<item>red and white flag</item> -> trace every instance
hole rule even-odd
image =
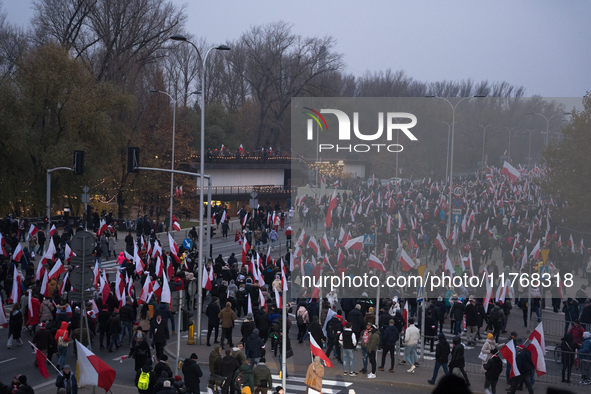
[[[73,252],[68,243],[66,243],[65,246],[65,260],[68,262],[70,262],[71,258],[72,257],[77,255]]]
[[[538,240],[538,241],[534,248],[530,254],[530,256],[533,256],[534,260],[539,260],[541,255],[540,248],[540,240]]]
[[[6,317],[6,313],[5,311],[3,302],[1,296],[0,299],[0,327],[8,328],[8,321]]]
[[[305,230],[303,228],[300,234],[300,235],[297,240],[296,245],[301,245],[299,246],[304,247],[305,238],[306,238]]]
[[[282,300],[281,296],[278,291],[277,288],[274,288],[275,297],[276,301],[276,305],[278,309],[281,309],[282,307]]]
[[[331,227],[332,219],[332,212],[337,206],[337,200],[336,195],[337,189],[335,189],[331,198],[329,202],[328,210],[325,218],[325,222],[326,228],[330,228]]]
[[[66,272],[66,274],[64,277],[60,286],[59,292],[60,296],[63,296],[65,289],[65,287],[69,279],[69,272]]]
[[[403,248],[401,251],[400,261],[403,266],[403,270],[406,271],[406,272],[415,267],[415,263],[414,262],[406,252]]]
[[[101,237],[103,234],[107,229],[107,225],[105,220],[103,219],[101,219],[99,229],[97,232],[98,237]]]
[[[500,352],[505,359],[511,364],[510,378],[521,375],[519,371],[516,364],[516,356],[517,352],[514,344],[514,340],[512,338],[507,344],[500,349]]]
[[[55,225],[52,225],[51,230],[50,228],[49,236],[51,237],[56,233],[56,229]]]
[[[370,254],[369,260],[368,262],[368,266],[375,269],[379,270],[383,272],[387,272],[383,264],[374,254]]]
[[[244,150],[242,144],[240,144],[239,149],[241,155],[244,155]]]
[[[310,338],[311,352],[313,356],[317,356],[322,360],[323,360],[326,366],[330,368],[333,368],[333,366],[329,359],[318,344],[316,342],[313,336],[310,336]]]
[[[330,246],[329,241],[327,237],[326,233],[324,233],[322,239],[321,237],[321,242],[327,252],[328,251],[330,250]]]
[[[532,356],[532,360],[536,369],[537,376],[541,376],[546,374],[545,353],[545,341],[542,323],[541,321],[539,324],[529,337],[530,344],[529,344],[527,349],[531,352]]]
[[[27,235],[26,240],[28,241],[30,237],[32,237],[38,232],[38,228],[35,225],[31,224]]]
[[[108,365],[97,356],[75,339],[77,351],[77,357],[79,366],[80,374],[78,381],[79,385],[97,386],[103,388],[107,393],[113,385],[116,375],[116,371]]]
[[[169,279],[164,272],[162,279],[163,279],[163,283],[162,290],[160,297],[160,302],[165,303],[171,304],[172,299],[171,292],[169,285]]]
[[[246,263],[246,261],[247,253],[250,247],[247,241],[247,239],[245,236],[244,239],[242,246],[242,264],[245,265]]]
[[[40,291],[40,293],[44,296],[48,298],[50,297],[48,285],[48,273],[46,270],[44,273]]]
[[[54,279],[58,280],[59,276],[66,271],[60,259],[58,259],[56,263],[54,265],[52,269],[49,273],[49,280]]]
[[[175,215],[173,215],[173,222],[172,226],[174,231],[180,231],[181,229],[181,228]]]
[[[178,245],[176,243],[173,238],[171,234],[169,232],[168,236],[169,240],[169,245],[171,253],[178,265],[179,263],[180,265],[180,258],[178,257],[179,249]]]
[[[308,242],[307,246],[310,248],[314,251],[317,256],[319,252],[319,246],[317,241],[315,237],[313,236],[311,236]]]
[[[13,304],[20,301],[21,293],[21,278],[17,270],[16,265],[13,265],[13,282],[12,289],[7,301],[8,304]]]
[[[210,279],[209,273],[207,270],[206,266],[204,264],[203,268],[202,281],[202,288],[211,291],[212,289],[212,283]]]
[[[348,240],[344,246],[345,248],[346,249],[361,250],[363,246],[363,240],[364,236],[362,234],[361,236],[354,238]]]
[[[436,247],[440,252],[440,253],[444,254],[444,253],[447,249],[439,233],[438,233],[436,238],[435,238],[433,242]]]
[[[402,312],[402,316],[404,321],[404,327],[405,331],[408,327],[408,323],[409,311],[408,301],[406,301]]]
[[[512,165],[505,161],[501,172],[504,175],[508,176],[511,180],[511,182],[514,182],[520,179],[521,173],[515,168]]]
[[[490,301],[492,298],[492,284],[488,275],[488,273],[485,269],[482,274],[487,276],[485,276],[486,288],[486,292],[485,297],[483,301],[483,305],[485,312],[487,312]]]
[[[13,253],[12,260],[14,260],[16,262],[20,262],[20,261],[24,255],[22,248],[20,243],[18,243]]]

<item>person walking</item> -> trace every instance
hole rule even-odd
[[[61,374],[57,376],[55,385],[58,389],[64,389],[66,394],[77,394],[78,392],[77,380],[76,379],[75,374],[72,373],[69,365],[65,365]]]
[[[496,394],[496,387],[500,374],[502,373],[503,367],[501,359],[498,356],[498,350],[494,347],[491,351],[491,356],[488,360],[483,366],[485,373],[485,381],[484,386],[485,392],[488,392],[489,386],[491,394]]]
[[[380,336],[378,327],[374,324],[372,324],[371,329],[368,340],[367,346],[367,350],[369,358],[372,368],[372,370],[367,376],[369,379],[376,378],[375,374],[377,365],[376,358],[376,353],[379,346]]]
[[[267,394],[268,389],[272,389],[272,377],[271,372],[266,363],[266,359],[262,356],[259,361],[253,369],[252,371],[255,389],[253,394]]]
[[[531,353],[524,347],[525,346],[521,344],[517,346],[518,352],[516,356],[516,362],[517,368],[520,373],[520,375],[513,378],[511,389],[507,391],[511,394],[515,394],[516,390],[524,383],[527,388],[529,394],[534,394],[533,387],[531,381],[531,376],[535,369],[532,359]]]
[[[214,296],[211,301],[208,305],[205,313],[208,318],[208,327],[206,345],[211,346],[210,340],[212,332],[215,330],[214,340],[214,344],[219,343],[218,340],[220,321],[218,316],[221,310],[219,304],[219,298]]]
[[[305,381],[306,387],[306,394],[308,394],[310,388],[319,392],[323,391],[322,390],[322,379],[324,375],[324,367],[320,361],[320,357],[315,356],[313,362],[309,366],[307,370]]]
[[[494,335],[492,333],[488,333],[487,338],[481,348],[481,354],[482,354],[486,355],[486,359],[483,359],[482,361],[483,367],[490,358],[491,358],[492,354],[492,350],[497,348],[497,344],[494,339]]]
[[[138,394],[154,394],[154,389],[158,378],[154,373],[151,360],[147,360],[144,366],[141,367],[136,373],[135,384],[138,389]]]
[[[58,362],[58,366],[61,370],[64,368],[68,347],[70,341],[68,333],[68,323],[62,320],[61,324],[60,329],[58,329],[55,335],[55,339],[58,345],[58,351],[60,356]]]
[[[168,326],[160,314],[158,314],[152,324],[150,331],[150,336],[155,348],[156,352],[156,356],[159,360],[163,356],[164,352],[164,347],[167,341],[170,337],[169,333]]]
[[[394,365],[395,351],[396,345],[399,339],[399,334],[398,330],[395,325],[395,321],[390,318],[388,327],[384,330],[384,334],[382,338],[382,356],[381,365],[379,368],[380,371],[384,371],[385,363],[388,352],[390,353],[391,369],[390,367],[389,372],[394,373]]]
[[[238,318],[232,308],[232,304],[229,302],[227,302],[225,308],[218,313],[218,317],[221,321],[222,332],[221,343],[222,349],[224,346],[224,341],[226,341],[230,347],[234,346],[232,339],[232,330],[234,325],[234,321]]]
[[[416,368],[415,364],[416,360],[416,348],[418,343],[420,339],[420,332],[418,328],[414,325],[414,319],[409,317],[408,323],[408,327],[405,332],[404,342],[405,341],[404,359],[409,366],[411,367],[406,371],[413,374]]]
[[[18,346],[22,346],[21,334],[24,320],[23,315],[20,310],[20,303],[16,302],[13,306],[10,314],[9,323],[9,337],[7,343],[7,348],[11,349],[14,341],[16,341]]]
[[[146,363],[146,361],[151,359],[151,353],[150,346],[148,343],[146,335],[139,329],[135,336],[135,340],[132,342],[132,346],[130,350],[129,357],[134,358],[135,362],[135,372],[139,371]]]
[[[574,364],[575,358],[575,352],[580,346],[574,342],[572,333],[568,333],[560,340],[562,340],[560,348],[561,348],[562,374],[562,382],[570,383],[571,372]],[[565,377],[565,372],[566,374],[566,380]]]
[[[464,350],[464,346],[461,342],[460,336],[455,336],[453,340],[453,348],[451,354],[451,360],[449,364],[449,370],[450,374],[454,372],[452,371],[456,368],[460,369],[461,372],[465,380],[467,386],[469,387],[470,383],[467,375],[464,369],[465,365]]]
[[[302,302],[298,307],[296,314],[296,320],[298,328],[298,334],[297,339],[299,343],[303,343],[303,340],[306,335],[307,329],[310,322],[308,312],[306,308],[305,303]]]
[[[343,363],[344,375],[347,376],[347,364],[349,361],[349,376],[357,376],[357,374],[354,370],[354,350],[357,345],[357,338],[354,333],[352,329],[352,325],[349,321],[341,333],[339,338],[339,342],[343,349]]]
[[[445,334],[439,332],[438,339],[438,343],[435,350],[435,364],[433,373],[433,377],[427,382],[435,386],[436,379],[441,366],[446,376],[448,373],[448,364],[449,356],[451,351],[450,346],[446,339]]]
[[[369,336],[371,332],[371,325],[369,322],[366,326],[366,328],[361,334],[359,342],[362,352],[362,359],[363,367],[360,371],[360,373],[365,374],[369,371],[367,371],[368,361],[368,353],[367,346],[369,338]]]

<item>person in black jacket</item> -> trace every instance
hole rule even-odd
[[[450,351],[450,347],[448,343],[444,334],[440,333],[438,336],[438,344],[436,345],[435,356],[435,364],[433,373],[433,377],[428,382],[434,385],[437,377],[439,368],[442,367],[445,375],[448,375],[448,363]]]
[[[453,373],[454,368],[459,368],[465,380],[468,387],[471,386],[467,375],[464,369],[465,365],[464,352],[464,346],[461,342],[460,336],[455,336],[453,340],[453,348],[451,354],[452,355],[451,360],[449,364],[449,370],[450,374]]]
[[[340,345],[338,340],[342,329],[342,324],[340,320],[334,315],[328,322],[326,328],[328,340],[326,351],[325,354],[329,358],[334,346],[336,349],[336,357],[339,364],[343,364],[341,357]]]
[[[466,317],[467,335],[468,345],[473,346],[476,338],[476,334],[478,330],[477,326],[478,326],[477,318],[478,314],[478,310],[476,306],[476,298],[472,295],[469,300],[465,308],[464,313]]]
[[[225,357],[221,360],[219,364],[218,375],[224,376],[226,378],[223,385],[222,390],[222,394],[228,394],[232,387],[234,374],[235,372],[240,366],[236,358],[232,356],[232,349],[225,349]]]
[[[511,394],[515,394],[516,390],[523,384],[525,384],[528,390],[529,394],[533,394],[533,388],[531,384],[531,375],[535,369],[531,358],[531,353],[522,345],[517,345],[519,350],[516,356],[516,362],[520,375],[513,378],[512,385],[510,391],[507,391]]]
[[[172,370],[168,364],[168,357],[167,355],[163,355],[158,361],[154,367],[154,371],[156,375],[157,376],[161,376],[162,372],[166,372],[166,374],[168,378],[172,378],[173,376]]]
[[[361,304],[356,304],[354,309],[351,310],[348,314],[347,319],[352,325],[352,330],[356,337],[356,338],[360,338],[361,332],[363,331],[365,324],[364,325],[363,315],[361,312]]]
[[[251,365],[255,365],[259,362],[262,355],[262,349],[264,349],[265,345],[262,339],[260,338],[258,329],[255,328],[251,334],[245,339],[245,347],[244,345],[246,357],[252,360]]]
[[[268,338],[269,331],[269,327],[271,323],[270,317],[267,313],[267,307],[263,306],[262,308],[258,309],[255,313],[254,319],[256,327],[259,331],[260,336],[263,341],[266,342]]]
[[[135,358],[135,370],[136,372],[142,368],[151,357],[151,352],[149,344],[148,344],[146,335],[139,329],[135,337],[136,338],[133,342],[132,347],[130,350],[129,357]]]
[[[502,373],[503,367],[501,359],[498,356],[498,351],[495,347],[491,351],[492,357],[482,366],[485,370],[485,381],[484,386],[485,392],[490,386],[492,394],[496,394],[496,387],[500,374]]]
[[[108,322],[109,332],[111,338],[108,351],[111,353],[114,351],[112,349],[115,344],[117,350],[121,346],[118,341],[119,334],[121,333],[121,321],[120,316],[116,308],[111,315]]]
[[[167,339],[169,339],[169,332],[167,323],[163,320],[161,315],[158,314],[153,322],[152,321],[150,332],[150,336],[156,350],[156,355],[159,360],[162,357],[164,353],[163,349]]]
[[[133,344],[132,343],[132,339],[133,325],[135,318],[136,314],[132,305],[131,299],[127,298],[126,304],[121,307],[119,314],[121,322],[121,332],[119,338],[119,342],[120,344],[127,331],[129,338],[129,345]]]
[[[197,362],[198,356],[193,352],[190,357],[183,362],[182,372],[184,376],[185,382],[187,389],[187,394],[200,394],[200,389],[199,387],[200,383],[200,379],[203,375],[202,371]]]
[[[210,338],[213,330],[215,329],[214,344],[219,343],[218,338],[220,319],[217,317],[220,312],[219,300],[218,297],[213,297],[212,302],[209,303],[206,310],[206,315],[208,318],[208,325],[207,340],[206,342],[207,346],[211,346],[210,342]]]
[[[463,321],[465,306],[460,299],[456,299],[458,300],[454,300],[449,313],[451,321],[455,321],[454,326],[453,335],[461,335],[461,324]]]
[[[322,343],[325,342],[325,337],[321,326],[318,321],[319,319],[317,315],[311,318],[312,322],[309,324],[308,329],[309,334],[311,335],[319,346],[322,346]]]
[[[109,327],[108,322],[110,318],[111,314],[108,309],[107,305],[104,305],[102,310],[98,313],[99,333],[99,338],[100,350],[104,350],[103,340],[106,335],[107,343],[107,347],[110,341],[109,332]],[[140,367],[144,365],[142,364]]]
[[[389,320],[389,325],[384,329],[384,333],[382,339],[382,351],[383,349],[381,366],[378,369],[383,372],[384,368],[387,354],[390,351],[391,367],[388,372],[394,373],[394,363],[395,348],[397,343],[399,339],[399,332],[395,325],[395,321],[392,319]]]

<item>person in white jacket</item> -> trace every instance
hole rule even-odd
[[[414,325],[414,319],[410,318],[408,321],[408,327],[405,332],[405,340],[404,359],[409,366],[411,367],[406,371],[413,374],[417,366],[415,366],[416,360],[416,348],[418,343],[420,339],[420,332],[418,328]]]

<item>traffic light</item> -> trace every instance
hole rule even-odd
[[[74,174],[78,175],[82,175],[84,170],[84,162],[85,152],[83,151],[78,151],[78,150],[74,152],[74,163],[73,170]]]
[[[136,172],[138,171],[139,163],[139,148],[137,147],[129,147],[128,150],[128,164],[127,166],[128,172]]]

